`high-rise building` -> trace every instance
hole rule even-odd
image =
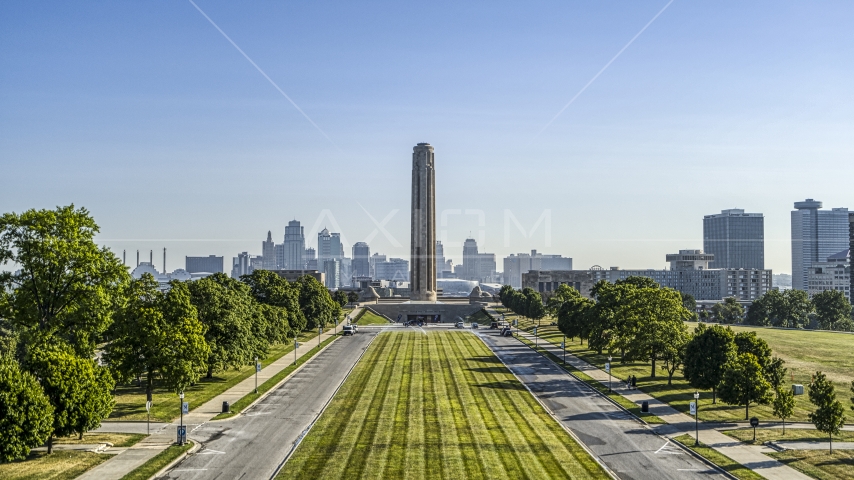
[[[275,244],[274,249],[276,261],[276,269],[283,269],[285,262],[285,250],[283,242],[282,244]]]
[[[371,271],[371,277],[377,280],[376,271],[376,264],[387,261],[386,255],[382,255],[375,252],[370,258],[369,262]]]
[[[743,209],[722,210],[720,214],[705,215],[703,221],[704,249],[706,253],[714,255],[714,260],[710,263],[709,268],[725,268],[764,269],[764,218],[762,213],[745,213]]]
[[[267,240],[262,242],[262,263],[263,269],[269,270],[273,270],[277,268],[277,262],[275,249],[275,245],[272,239],[271,231],[268,231]]]
[[[825,262],[825,259],[849,246],[849,213],[847,208],[834,208],[830,210],[821,210],[822,202],[810,199],[800,202],[794,202],[795,210],[791,212],[792,250],[792,288],[806,291],[808,286],[808,278],[809,270],[815,262]]]
[[[311,247],[305,249],[304,254],[304,262],[307,270],[319,270],[318,266],[318,262],[315,249]]]
[[[850,302],[852,293],[854,293],[851,289],[851,266],[850,249],[846,249],[834,255],[829,256],[824,262],[814,262],[808,272],[807,291],[810,297],[814,296],[828,290],[836,290],[842,292]]]
[[[404,281],[410,280],[409,261],[398,258],[391,258],[387,261],[375,263],[375,280]]]
[[[445,260],[444,255],[443,246],[441,241],[436,241],[436,270],[438,278],[442,278],[445,265]]]
[[[504,283],[510,285],[514,288],[522,288],[522,275],[531,270],[542,270],[551,271],[572,270],[572,258],[564,257],[560,255],[548,255],[539,253],[533,249],[530,254],[523,253],[513,254],[503,259],[503,265]]]
[[[337,288],[341,286],[341,261],[338,259],[327,259],[323,261],[323,272],[325,276],[325,287],[332,289]]]
[[[293,220],[285,227],[283,269],[288,270],[300,270],[305,268],[305,264],[303,259],[305,248],[305,243],[303,227],[301,227],[299,221]]]
[[[435,261],[436,251],[435,212],[435,182],[434,149],[429,143],[419,143],[413,148],[412,163],[411,222],[411,252],[410,297],[412,301],[428,301],[435,302],[437,297],[437,273]]]
[[[371,276],[370,259],[370,248],[368,244],[364,242],[356,242],[352,248],[352,268],[354,277],[367,277]]]
[[[220,256],[211,255],[206,257],[185,256],[185,269],[189,274],[198,273],[224,273],[224,257]]]
[[[456,276],[465,280],[484,282],[490,282],[495,280],[496,276],[496,266],[495,255],[490,253],[479,253],[476,240],[470,238],[465,240],[463,247],[462,277]]]
[[[343,247],[340,238],[340,233],[331,233],[325,228],[320,232],[318,234],[318,248],[317,250],[318,264],[321,265],[327,260],[336,259],[341,259],[343,256]]]
[[[231,277],[237,279],[243,275],[248,275],[252,273],[251,264],[251,257],[247,252],[239,253],[237,257],[233,257],[233,265],[231,273]]]
[[[848,221],[849,219],[849,255],[851,254],[850,252],[854,252],[854,212],[849,212]],[[849,291],[852,298],[850,299],[854,300],[854,274],[850,274],[850,286]]]

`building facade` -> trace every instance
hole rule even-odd
[[[564,257],[560,255],[546,255],[538,253],[536,250],[532,250],[530,254],[525,253],[513,254],[503,259],[503,267],[504,283],[510,285],[515,288],[522,288],[522,275],[531,270],[557,271],[572,270],[572,258]]]
[[[837,290],[842,292],[850,302],[852,298],[850,249],[847,249],[827,258],[825,262],[816,262],[809,268],[807,286],[807,291],[810,297],[828,290]]]
[[[391,258],[386,261],[375,263],[375,274],[374,278],[377,280],[402,281],[407,281],[410,277],[409,266],[409,261],[398,258]]]
[[[368,244],[364,242],[356,242],[352,248],[352,277],[371,277],[370,258],[370,248]]]
[[[721,214],[706,215],[703,220],[703,227],[704,249],[706,253],[714,255],[714,260],[708,265],[712,268],[723,268],[764,269],[764,218],[762,213],[746,213],[741,209],[722,210]]]
[[[821,210],[822,202],[810,199],[800,202],[794,202],[795,210],[791,212],[792,249],[792,288],[806,291],[808,287],[809,268],[815,263],[824,262],[826,258],[848,247],[849,243],[849,213],[847,208],[834,208],[830,210]]]
[[[445,267],[445,262],[444,251],[443,246],[441,241],[436,241],[436,257],[435,261],[436,265],[437,278],[442,278]]]
[[[411,300],[435,302],[437,297],[437,273],[435,260],[436,254],[435,205],[435,177],[434,148],[428,143],[419,143],[413,148],[412,161],[411,220],[411,253],[410,257],[412,265],[410,277]]]
[[[185,256],[185,270],[189,273],[224,273],[224,257],[220,256],[211,255],[206,257]]]
[[[299,270],[305,268],[304,258],[305,246],[304,230],[299,221],[291,220],[285,228],[285,232],[283,248],[283,262],[281,266],[286,270]]]
[[[262,254],[263,262],[262,260],[263,269],[272,270],[277,268],[277,261],[275,247],[272,237],[271,231],[268,231],[267,240],[262,242]]]

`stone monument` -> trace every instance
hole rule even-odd
[[[412,163],[411,246],[410,300],[420,302],[435,302],[437,298],[437,276],[435,258],[436,239],[435,220],[435,185],[434,148],[428,143],[419,143],[413,148]]]

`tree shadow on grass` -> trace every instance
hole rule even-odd
[[[510,380],[500,382],[492,382],[477,384],[472,387],[479,388],[488,388],[495,389],[508,390],[525,391],[526,389],[522,384],[516,381]]]

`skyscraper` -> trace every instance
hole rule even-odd
[[[411,268],[410,277],[411,301],[430,301],[435,302],[437,297],[437,275],[435,260],[436,253],[435,216],[435,186],[434,149],[429,143],[419,143],[413,149],[412,164],[411,233]]]
[[[462,263],[463,275],[463,279],[468,280],[475,280],[477,277],[479,268],[478,263],[478,248],[476,240],[469,238],[464,241],[463,250],[463,259]]]
[[[710,263],[709,268],[725,268],[764,269],[764,218],[762,213],[745,213],[743,209],[722,210],[720,214],[705,215],[703,221],[704,249],[706,253],[714,255],[714,260]]]
[[[318,234],[318,247],[317,251],[318,261],[318,265],[322,265],[326,260],[341,259],[343,255],[343,249],[340,238],[340,233],[331,233],[325,228],[320,232]]]
[[[353,276],[358,277],[368,277],[371,275],[370,262],[370,248],[368,244],[364,242],[356,242],[352,248],[352,264]]]
[[[290,270],[300,270],[305,268],[303,254],[304,256],[305,244],[304,233],[299,221],[291,220],[285,228],[284,245],[284,259],[283,269]]]
[[[808,284],[808,272],[813,263],[826,261],[825,259],[849,246],[849,213],[847,208],[834,208],[830,210],[821,210],[822,202],[810,199],[800,202],[794,202],[795,210],[791,212],[792,244],[792,288],[806,291]]]
[[[272,239],[271,231],[268,231],[268,233],[266,241],[262,242],[262,254],[263,262],[262,260],[263,269],[268,270],[274,270],[277,266],[277,262],[275,249],[275,245]]]
[[[442,277],[442,273],[445,267],[445,260],[444,255],[443,246],[441,241],[436,241],[436,261],[435,259],[437,277]]]
[[[851,252],[854,252],[854,212],[849,212],[848,218],[849,224],[849,255],[851,255]],[[854,300],[854,273],[850,273],[850,291],[851,299]]]

